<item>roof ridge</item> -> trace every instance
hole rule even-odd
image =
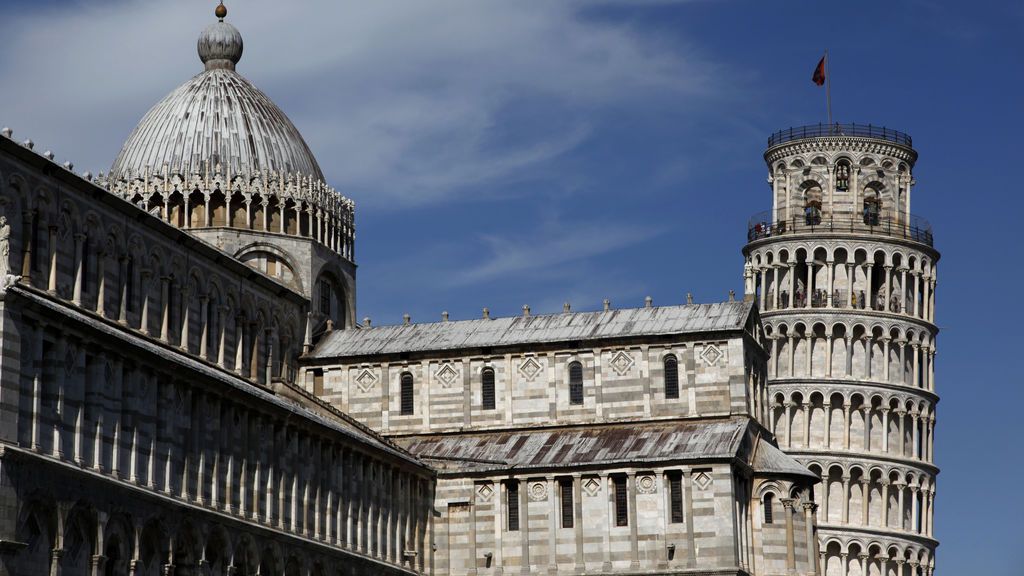
[[[630,338],[742,332],[754,309],[753,303],[729,301],[696,305],[628,308],[615,310],[574,312],[533,316],[514,316],[498,318],[381,326],[357,330],[337,330],[325,336],[303,360],[308,361],[315,359],[447,351],[470,349],[544,345],[571,342],[592,342]]]
[[[694,309],[704,307],[727,305],[737,305],[745,307],[752,307],[752,303],[743,301],[719,301],[690,304],[675,304],[652,306],[643,306],[616,308],[605,310],[575,310],[567,312],[531,313],[528,317],[521,314],[517,315],[500,316],[481,318],[472,318],[445,320],[433,320],[429,321],[378,325],[370,326],[359,326],[363,329],[370,331],[388,328],[407,328],[415,326],[427,326],[476,322],[492,322],[506,320],[541,318],[594,314],[610,314],[619,312],[666,309]]]

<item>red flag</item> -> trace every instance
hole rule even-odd
[[[826,77],[825,74],[825,56],[819,62],[816,67],[812,76],[812,80],[816,85],[820,86],[824,85]]]

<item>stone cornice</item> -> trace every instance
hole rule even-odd
[[[898,468],[929,474],[934,481],[940,471],[938,467],[923,461],[882,455],[871,452],[849,451],[832,448],[821,448],[820,450],[790,447],[782,449],[786,454],[795,458],[804,464],[812,463],[824,465],[833,462],[870,469],[875,465],[888,465],[889,469]]]
[[[920,318],[899,314],[866,309],[818,308],[791,308],[766,311],[761,311],[762,321],[766,324],[774,324],[774,320],[788,319],[790,324],[797,322],[812,326],[817,323],[822,323],[827,325],[839,323],[852,326],[858,324],[869,326],[885,323],[888,328],[897,327],[927,330],[933,342],[939,333],[938,326]]]
[[[869,540],[878,539],[895,540],[905,544],[915,544],[924,546],[932,550],[939,544],[936,539],[911,532],[891,529],[882,529],[878,527],[869,527],[846,524],[847,525],[834,525],[826,523],[818,523],[817,526],[822,540],[826,540],[834,537],[848,542],[852,540],[865,538]]]
[[[804,232],[798,231],[790,231],[783,235],[766,237],[750,241],[743,246],[743,254],[747,255],[755,249],[765,245],[791,243],[806,246],[809,242],[818,245],[828,245],[836,240],[843,240],[854,239],[861,242],[867,241],[882,249],[894,244],[910,249],[917,250],[929,256],[934,264],[940,260],[940,253],[933,247],[925,243],[920,242],[897,235],[887,235],[881,232],[874,234],[852,231],[847,231],[815,229]],[[849,247],[836,245],[832,247]]]
[[[797,155],[819,152],[837,153],[842,152],[865,153],[883,155],[907,162],[913,166],[918,156],[916,151],[912,148],[884,140],[864,137],[836,136],[824,136],[793,140],[769,148],[764,154],[765,161],[770,165],[780,159]]]
[[[886,390],[908,399],[912,396],[922,397],[931,401],[934,407],[939,401],[939,396],[928,390],[891,383],[873,381],[815,378],[811,379],[800,377],[795,378],[781,378],[777,379],[769,378],[768,385],[771,390],[779,389],[804,392],[812,388],[829,387],[833,389],[848,389],[869,397],[874,390]]]

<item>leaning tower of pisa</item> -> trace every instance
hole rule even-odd
[[[781,447],[823,477],[814,494],[818,509],[820,574],[831,576],[928,576],[934,571],[933,505],[938,470],[933,463],[933,439],[937,398],[934,379],[936,263],[939,257],[929,224],[911,213],[912,174],[917,155],[908,134],[868,125],[820,125],[779,131],[770,137],[765,155],[772,194],[771,210],[755,215],[749,222],[745,258],[745,296],[758,302],[770,343],[769,379],[773,411],[771,425]]]

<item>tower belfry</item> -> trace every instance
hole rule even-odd
[[[823,478],[815,490],[818,513],[820,574],[928,575],[933,572],[936,543],[932,523],[937,470],[932,457],[936,396],[934,374],[936,264],[939,258],[929,224],[911,212],[912,173],[917,157],[909,135],[885,128],[852,124],[795,128],[772,134],[765,155],[772,192],[772,209],[750,218],[745,248],[745,299],[756,301],[761,311],[771,356],[768,367],[772,428],[782,448]]]

